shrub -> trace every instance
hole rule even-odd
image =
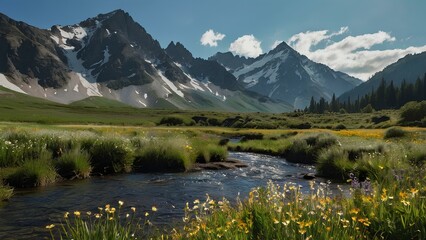
[[[414,145],[416,146],[411,146],[411,147],[408,152],[407,157],[408,161],[412,164],[418,167],[423,167],[426,161],[426,149],[422,146]]]
[[[213,126],[219,126],[221,125],[221,121],[217,120],[219,119],[213,118],[209,118],[207,121],[208,125]]]
[[[127,145],[130,145],[130,142],[126,145],[123,140],[117,139],[106,139],[102,139],[96,140],[90,148],[89,152],[93,169],[93,172],[97,173],[106,174],[127,172],[131,172],[132,160],[133,160],[132,151]]]
[[[242,126],[243,128],[260,129],[276,129],[278,128],[277,124],[264,120],[252,120],[246,123]]]
[[[89,178],[91,170],[90,161],[90,155],[85,151],[81,151],[78,147],[65,153],[55,162],[55,166],[59,175],[65,178],[75,178],[73,177],[82,178]]]
[[[260,133],[246,133],[248,134],[244,134],[241,139],[242,142],[250,140],[260,140],[264,138],[264,134]]]
[[[352,168],[353,163],[348,160],[348,153],[344,151],[341,147],[335,145],[334,147],[324,150],[319,154],[317,163],[316,167],[319,175],[324,177],[329,178],[340,180],[346,180],[349,173]]]
[[[385,131],[384,138],[386,139],[393,138],[397,138],[404,137],[407,133],[406,131],[401,128],[397,127],[391,127]]]
[[[339,124],[335,126],[334,129],[338,130],[342,130],[347,129],[345,125],[343,124]]]
[[[297,135],[299,133],[296,131],[292,131],[290,132],[284,133],[280,135],[280,137],[285,138],[287,138],[292,137]]]
[[[375,111],[371,104],[369,104],[360,110],[362,111],[360,112],[365,113],[371,113]]]
[[[288,125],[289,128],[296,129],[310,129],[312,127],[311,123],[307,122],[302,122],[304,123],[293,123]]]
[[[173,126],[182,125],[184,124],[184,120],[182,118],[171,116],[167,116],[169,117],[164,117],[161,119],[159,124],[162,125]]]
[[[220,139],[218,144],[221,146],[226,146],[230,141],[230,139],[228,138],[222,138],[224,139]]]
[[[181,139],[173,140],[161,140],[155,139],[148,143],[141,149],[137,150],[133,164],[134,170],[140,172],[149,172],[153,171],[164,172],[179,172],[184,171],[190,168],[192,164],[191,160],[189,156],[192,149],[192,146],[187,145],[185,141]]]
[[[385,115],[381,116],[375,116],[371,118],[371,121],[375,124],[381,123],[387,121],[391,120],[390,119],[390,117]]]
[[[47,152],[43,152],[40,159],[27,161],[13,173],[7,177],[6,182],[11,186],[20,188],[23,187],[30,187],[45,186],[49,184],[54,183],[56,179],[56,173],[51,161],[51,155]]]
[[[409,102],[404,105],[401,109],[401,113],[400,114],[402,123],[410,123],[418,121],[422,121],[426,116],[426,101],[421,101],[423,102]]]

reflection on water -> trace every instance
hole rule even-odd
[[[133,174],[104,177],[100,178],[96,177],[90,179],[63,183],[48,187],[17,192],[15,196],[0,209],[0,239],[32,239],[36,236],[40,237],[44,233],[43,227],[48,224],[58,222],[65,212],[78,210],[89,211],[97,211],[97,207],[110,203],[116,205],[118,200],[123,200],[128,207],[134,206],[140,211],[149,210],[154,204],[160,210],[154,215],[155,224],[167,225],[180,220],[182,216],[185,203],[198,198],[203,199],[207,193],[215,199],[225,197],[229,200],[235,200],[239,193],[244,198],[253,187],[264,186],[270,179],[277,183],[283,183],[289,181],[302,185],[305,189],[309,189],[309,182],[300,177],[300,173],[312,173],[316,170],[311,166],[292,164],[282,159],[264,155],[244,153],[230,153],[230,157],[244,161],[250,167],[232,170],[214,171],[206,171],[190,173],[181,173]]]

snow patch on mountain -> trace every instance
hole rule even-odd
[[[79,78],[80,81],[84,88],[85,87],[87,90],[87,95],[90,96],[102,96],[98,88],[97,83],[90,83],[87,79],[83,77],[81,73],[76,73]]]
[[[104,56],[103,60],[102,65],[108,63],[109,59],[111,55],[109,51],[109,49],[107,45],[106,48],[103,52],[104,54]]]
[[[191,79],[190,83],[194,88],[195,90],[199,90],[203,92],[205,92],[205,90],[200,86],[199,82],[192,78],[189,79]]]
[[[178,95],[183,98],[184,97],[184,93],[175,86],[170,80],[165,77],[161,71],[157,71],[157,72],[160,77],[164,82],[165,83],[166,83],[169,88]]]
[[[280,84],[276,84],[273,88],[272,90],[268,95],[268,97],[272,97],[276,90],[279,88]]]
[[[147,105],[140,100],[138,100],[139,103],[145,107],[147,107]]]
[[[0,86],[2,86],[6,88],[20,93],[27,94],[26,92],[25,92],[17,86],[14,84],[8,81],[5,75],[0,73]]]
[[[269,54],[264,56],[260,59],[252,64],[236,70],[233,74],[237,78],[242,75],[250,72],[256,69],[264,67],[264,66],[272,60],[278,58],[280,58],[281,62],[285,62],[289,55],[289,54],[288,50],[284,50],[273,54]]]

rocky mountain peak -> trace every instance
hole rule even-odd
[[[211,57],[209,57],[209,60],[218,62],[219,63],[227,69],[232,72],[236,70],[252,63],[255,61],[255,58],[247,58],[243,56],[234,55],[233,53],[229,52],[221,53],[223,52],[217,52],[216,54]]]
[[[271,52],[277,52],[285,50],[296,51],[288,45],[284,40],[283,42],[282,42],[273,49],[272,48]]]
[[[165,49],[168,55],[175,61],[182,65],[188,66],[191,65],[194,58],[191,52],[184,47],[180,42],[177,42],[176,44],[172,41],[167,47],[166,49]]]

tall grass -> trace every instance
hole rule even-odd
[[[48,151],[43,151],[39,158],[27,161],[21,166],[13,173],[7,177],[6,182],[10,185],[14,187],[30,187],[45,186],[55,182],[57,175],[54,168],[52,164],[51,155]]]
[[[318,175],[333,179],[344,180],[348,179],[348,173],[353,170],[353,162],[349,161],[348,154],[344,149],[339,146],[334,146],[325,150],[319,155],[317,163],[317,171]]]
[[[279,139],[270,139],[256,140],[252,140],[236,143],[230,143],[228,144],[228,148],[232,151],[255,152],[255,153],[268,154],[277,156],[282,154],[282,152],[290,146],[291,142],[289,139],[285,138],[281,138]]]
[[[130,146],[130,143],[125,142],[124,139],[112,138],[100,138],[92,142],[90,140],[83,145],[87,150],[90,154],[93,170],[95,173],[106,174],[110,174],[126,172],[130,172],[133,160],[133,150]]]
[[[316,164],[319,155],[322,150],[338,144],[337,138],[329,134],[320,133],[322,134],[317,134],[305,136],[294,140],[290,146],[284,150],[283,155],[288,161],[293,162],[308,164]]]
[[[55,166],[59,175],[65,178],[89,178],[91,170],[90,159],[90,155],[85,151],[79,148],[75,148],[66,152],[55,162]]]
[[[141,148],[136,151],[134,160],[133,165],[135,171],[145,172],[156,171],[172,171],[170,172],[183,171],[188,170],[194,162],[190,156],[190,152],[192,148],[185,139],[179,138],[177,139],[153,139],[146,144]]]
[[[227,149],[225,146],[220,146],[216,144],[210,143],[206,143],[202,142],[194,143],[196,141],[193,141],[192,145],[192,149],[194,153],[192,157],[194,158],[195,156],[195,161],[199,163],[218,162],[226,160],[228,154]]]

